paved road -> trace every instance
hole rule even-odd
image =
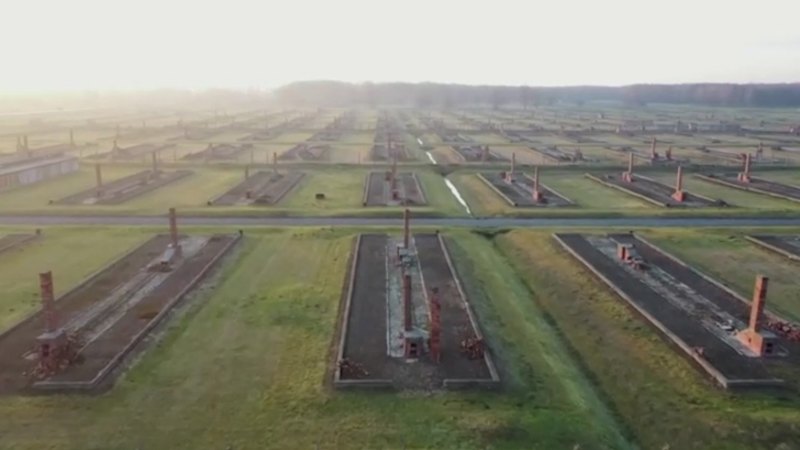
[[[465,218],[424,218],[412,219],[415,226],[481,228],[509,228],[514,227],[541,228],[592,227],[598,228],[615,227],[635,228],[658,227],[664,228],[675,227],[753,227],[786,226],[800,227],[800,216],[793,218],[673,218],[651,217],[623,218],[487,218],[483,219]],[[378,218],[274,217],[212,217],[187,216],[178,218],[182,225],[211,226],[275,226],[282,227],[305,226],[355,227],[384,226],[402,226],[402,219]],[[127,216],[96,215],[92,216],[0,216],[0,225],[50,226],[55,225],[126,225],[141,226],[166,224],[166,216]]]

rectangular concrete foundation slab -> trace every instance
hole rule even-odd
[[[800,202],[800,187],[759,178],[751,177],[749,183],[744,183],[738,180],[737,174],[706,174],[704,175],[697,175],[698,178],[714,183],[742,190],[763,194],[796,202]]]
[[[533,196],[534,179],[527,175],[522,173],[516,174],[512,183],[507,182],[504,177],[504,173],[498,172],[481,172],[477,176],[509,204],[516,207],[533,207],[537,208],[550,207],[559,207],[572,206],[575,204],[566,197],[540,182],[538,188],[544,200],[540,202],[534,201]]]
[[[167,319],[173,307],[195,288],[220,260],[240,239],[240,235],[215,234],[210,236],[183,236],[179,239],[184,255],[171,260],[169,271],[164,269],[160,263],[173,255],[167,248],[170,241],[169,235],[157,235],[87,279],[55,301],[55,308],[61,325],[69,336],[74,337],[79,353],[78,360],[58,373],[43,379],[35,379],[28,376],[36,364],[36,338],[44,331],[44,318],[41,311],[37,311],[9,329],[0,334],[0,394],[33,391],[62,392],[66,391],[93,392],[110,387],[130,356],[143,350],[148,334]]]
[[[191,175],[194,171],[188,170],[180,170],[169,172],[157,171],[155,177],[152,170],[146,170],[103,184],[100,188],[94,187],[58,200],[52,203],[66,205],[94,204],[101,205],[111,205],[123,203],[146,193],[167,185]]]
[[[488,351],[478,358],[472,359],[462,352],[460,346],[466,336],[483,338],[451,261],[446,245],[439,234],[413,234],[412,244],[418,263],[415,269],[410,269],[414,282],[415,324],[426,328],[428,295],[434,287],[438,289],[441,306],[441,359],[438,364],[433,362],[427,353],[412,361],[397,356],[394,343],[399,337],[387,331],[395,328],[396,312],[391,293],[395,288],[393,271],[399,271],[395,245],[400,241],[383,234],[363,234],[358,237],[348,278],[340,326],[341,331],[334,374],[334,387],[339,388],[384,388],[424,390],[453,389],[472,387],[495,387],[500,381]],[[357,373],[347,373],[339,364],[345,360],[358,368]]]
[[[370,172],[365,181],[365,189],[362,201],[363,206],[371,207],[376,206],[421,206],[427,204],[427,200],[421,185],[415,173],[411,172],[397,172],[397,184],[398,198],[393,200],[391,192],[391,184],[387,177],[387,172]]]
[[[796,358],[759,358],[749,354],[733,335],[737,329],[745,328],[750,308],[742,300],[645,241],[630,234],[613,234],[606,237],[565,233],[554,234],[556,241],[620,296],[626,303],[643,317],[688,358],[725,388],[773,386],[784,384],[782,380],[771,374],[769,368],[770,364],[796,363]],[[634,268],[615,257],[616,244],[631,244],[641,257],[647,268],[643,270]],[[797,347],[786,341],[785,346],[793,352]],[[625,351],[622,349],[610,349],[610,351]]]
[[[633,182],[624,182],[620,174],[605,174],[598,176],[586,173],[586,177],[601,184],[621,191],[639,198],[653,204],[664,207],[683,208],[718,207],[731,206],[721,200],[717,200],[713,199],[689,192],[684,190],[685,198],[683,202],[678,201],[672,197],[675,188],[646,177],[639,175],[633,175]]]
[[[222,195],[208,202],[212,206],[245,205],[274,205],[284,198],[301,180],[305,174],[301,172],[278,173],[267,171],[259,171],[249,177],[245,180]]]

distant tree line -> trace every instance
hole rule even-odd
[[[617,101],[632,105],[645,105],[649,103],[665,103],[722,106],[783,107],[800,106],[800,83],[786,84],[732,84],[714,83],[692,84],[643,84],[618,87],[589,86],[551,87],[510,86],[482,86],[429,83],[365,83],[357,84],[332,81],[303,81],[285,85],[275,91],[275,99],[283,105],[332,107],[401,105],[418,107],[445,108],[477,106],[489,106],[496,108],[513,105],[526,108],[538,105],[550,105],[560,102],[565,102],[579,105],[591,101]]]

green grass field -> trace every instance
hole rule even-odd
[[[206,203],[243,180],[244,166],[223,168],[181,164],[175,167],[190,168],[195,174],[117,205],[50,205],[50,201],[93,187],[95,183],[94,169],[87,164],[77,173],[0,194],[0,212],[7,214],[162,214],[170,207],[178,208],[182,214],[209,215],[346,215],[350,216],[391,214],[400,215],[402,208],[365,208],[361,206],[365,176],[371,170],[383,170],[379,167],[346,168],[340,167],[299,168],[289,169],[281,165],[278,170],[298,170],[306,172],[306,177],[276,205],[260,206],[209,207]],[[428,215],[463,216],[465,212],[446,188],[443,179],[429,168],[414,168],[428,197],[429,205],[412,209]],[[150,167],[103,165],[103,182],[108,182]],[[271,166],[260,165],[250,168],[251,173],[260,170],[271,170]],[[325,193],[326,200],[315,200],[315,193]]]
[[[505,259],[483,238],[463,232],[451,234],[458,270],[471,280],[468,286],[507,385],[499,392],[403,393],[382,392],[335,392],[326,386],[335,319],[353,235],[351,230],[271,230],[249,231],[241,247],[230,256],[214,282],[215,288],[199,295],[187,313],[173,320],[162,343],[149,351],[109,393],[96,397],[68,395],[0,398],[0,449],[125,449],[136,448],[205,449],[368,448],[619,449],[634,448],[623,430],[548,318],[531,299],[534,295]],[[96,229],[92,234],[108,238],[129,230]],[[98,256],[83,269],[97,268],[103,258]],[[45,230],[48,235],[63,233],[65,239],[72,231]],[[135,231],[129,245],[143,237],[143,231]]]

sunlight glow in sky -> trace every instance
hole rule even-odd
[[[390,2],[375,0],[195,1],[161,0],[9,0],[0,6],[4,20],[0,29],[0,92],[44,90],[235,87],[273,87],[296,80],[329,79],[348,81],[427,81],[478,84],[510,84],[547,85],[711,82],[800,82],[800,0],[763,0],[756,2],[709,0],[608,0],[493,1],[407,0]]]

